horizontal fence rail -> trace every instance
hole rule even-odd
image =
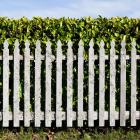
[[[137,109],[137,60],[140,60],[140,55],[137,55],[136,44],[135,40],[132,41],[131,46],[131,55],[126,55],[126,44],[125,40],[122,40],[121,45],[120,55],[117,55],[115,49],[116,45],[113,39],[110,44],[111,47],[108,56],[105,52],[105,44],[103,40],[98,44],[99,48],[98,54],[95,54],[94,47],[94,42],[92,38],[89,43],[88,58],[86,61],[88,62],[88,69],[85,68],[84,43],[81,39],[79,42],[78,54],[74,54],[72,41],[69,41],[67,45],[67,52],[64,56],[62,47],[63,45],[59,39],[56,45],[56,56],[52,52],[51,43],[49,40],[46,45],[46,51],[44,55],[41,54],[41,44],[39,40],[36,43],[35,56],[31,55],[30,44],[28,40],[25,43],[24,55],[20,55],[20,43],[16,39],[14,46],[15,46],[13,54],[12,56],[9,52],[9,45],[7,39],[4,43],[3,55],[0,58],[2,62],[3,73],[2,92],[2,109],[0,113],[0,118],[3,127],[9,127],[9,121],[13,120],[13,127],[20,127],[20,121],[24,121],[24,126],[29,127],[33,121],[35,127],[40,127],[43,120],[46,127],[52,127],[52,121],[55,121],[56,127],[62,127],[64,120],[67,127],[73,127],[73,121],[77,121],[77,127],[84,127],[84,121],[87,121],[87,127],[95,127],[95,121],[98,121],[98,126],[102,127],[105,126],[105,120],[109,121],[109,126],[116,126],[115,120],[119,120],[121,126],[126,126],[126,121],[130,119],[130,126],[137,126],[137,120],[140,120],[140,113]],[[127,100],[126,99],[127,94],[126,90],[127,86],[126,84],[127,76],[127,63],[128,59],[130,64],[130,84],[131,88],[130,101],[131,106],[129,110],[126,107]],[[116,74],[118,65],[117,60],[120,65],[120,70],[119,75],[120,79],[119,83],[120,88],[119,97],[119,109],[116,109],[116,89],[117,91]],[[109,89],[108,93],[109,99],[109,103],[108,110],[106,110],[106,94],[106,61],[108,61],[109,69]],[[86,105],[86,109],[84,108],[85,104],[85,82],[88,86],[87,91],[88,92]],[[76,92],[77,108],[73,109],[74,93],[74,89]],[[97,101],[95,97],[95,92],[98,88],[98,108],[94,106]],[[97,71],[95,67],[99,68],[98,81],[95,76]],[[77,76],[76,78],[73,71],[76,63],[77,68],[76,72]],[[10,73],[13,72],[13,81],[10,84]],[[87,71],[88,78],[84,81],[84,72]],[[23,95],[20,95],[21,86],[24,87]],[[31,62],[34,61],[34,68],[32,73]],[[65,68],[66,77],[65,82],[63,77],[64,73],[63,72]],[[55,85],[52,84],[52,75],[55,79]],[[12,87],[12,98],[10,95],[10,87]],[[77,81],[76,90],[74,84],[75,79]],[[62,89],[66,81],[66,90]],[[10,68],[11,62],[13,65],[13,71]],[[55,110],[53,109],[52,101],[55,105]],[[42,85],[42,80],[46,81],[44,85]],[[42,88],[44,91],[44,95],[42,98]],[[64,64],[64,59],[66,63],[66,70]],[[31,79],[32,75],[34,79],[32,83]],[[34,109],[31,111],[31,103]],[[45,76],[43,80],[42,79],[43,73]],[[44,106],[44,110],[42,112],[42,106]],[[97,81],[99,88],[96,87]],[[23,79],[23,85],[20,84]],[[65,102],[63,96],[66,96]],[[12,105],[12,109],[10,109],[10,104]],[[53,71],[55,66],[55,74]],[[22,105],[24,109],[20,109]],[[23,62],[23,67],[20,66]],[[22,100],[20,96],[22,96]]]

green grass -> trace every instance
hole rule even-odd
[[[0,140],[48,140],[46,139],[51,140],[139,140],[140,138],[140,130],[135,130],[127,129],[129,130],[123,129],[119,129],[115,130],[107,129],[108,128],[98,130],[96,129],[82,130],[84,129],[75,129],[71,128],[63,130],[51,130],[51,131],[48,129],[39,129],[35,130],[31,129],[25,130],[22,128],[21,127],[20,131],[15,130],[1,129],[0,132]]]

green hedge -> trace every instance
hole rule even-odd
[[[23,54],[25,46],[24,45],[25,40],[28,39],[30,42],[31,53],[34,54],[36,40],[41,40],[42,54],[45,54],[46,43],[48,39],[52,42],[52,49],[54,56],[56,53],[56,44],[57,40],[61,40],[63,44],[62,48],[64,54],[66,54],[67,46],[67,42],[70,38],[73,42],[73,50],[75,54],[77,54],[78,48],[78,43],[81,38],[84,42],[85,56],[88,56],[88,52],[89,44],[90,39],[93,38],[95,43],[94,49],[96,54],[98,54],[99,46],[97,45],[102,38],[106,44],[105,46],[105,50],[108,55],[109,52],[111,39],[115,39],[116,43],[116,53],[120,55],[120,48],[121,48],[120,44],[123,37],[126,36],[127,46],[126,44],[127,53],[130,54],[131,46],[131,42],[132,38],[135,38],[137,43],[140,44],[140,30],[139,32],[140,24],[140,19],[130,19],[126,17],[120,18],[119,17],[107,19],[108,18],[99,17],[95,19],[88,17],[78,19],[62,18],[58,19],[52,18],[45,18],[35,17],[30,20],[25,17],[18,19],[10,19],[6,17],[0,17],[0,52],[2,55],[3,44],[4,40],[8,38],[10,53],[13,53],[13,45],[15,40],[18,39],[20,43],[21,54]],[[84,67],[85,71],[84,72],[84,108],[87,109],[88,87],[88,61],[84,61]],[[95,104],[97,110],[98,108],[98,94],[99,94],[98,90],[99,83],[98,78],[99,76],[98,61],[96,61],[95,64],[96,65],[95,70],[95,97],[96,101]],[[74,62],[74,102],[73,104],[76,111],[77,108],[77,62]],[[109,101],[109,60],[106,63],[106,87],[105,85],[106,93],[106,109],[108,109]],[[63,108],[66,109],[66,60],[63,63]],[[127,67],[127,108],[130,109],[130,63],[128,60]],[[56,77],[55,72],[56,68],[55,61],[53,64],[52,93],[52,97],[53,109],[55,109],[55,86],[56,82],[55,77]],[[119,66],[121,62],[117,61],[118,66],[117,69],[117,75],[116,79],[117,87],[116,93],[117,97],[117,108],[119,107],[120,81],[120,76],[119,78],[120,71]],[[42,64],[42,96],[42,110],[44,110],[44,105],[43,107],[44,102],[45,88],[44,89],[45,81],[45,76],[44,61]],[[34,62],[31,62],[31,96],[34,97]],[[23,74],[24,74],[22,70],[23,66],[23,62],[21,62],[21,70],[20,91],[20,95],[23,103],[24,92],[23,87]],[[0,84],[1,82],[0,89],[2,94],[2,62],[0,65]],[[13,67],[12,61],[10,65],[11,70],[10,81],[12,84],[13,80],[13,75],[12,71]],[[11,91],[10,93],[11,99],[13,92],[13,87],[10,83],[10,87]],[[140,54],[140,48],[137,44],[137,53]],[[138,73],[138,84],[140,81],[140,77],[139,71]],[[34,98],[32,98],[32,110],[34,103]],[[138,85],[138,91],[140,90],[139,83]],[[11,104],[12,107],[12,100],[10,100]],[[138,66],[138,70],[140,70],[139,65]],[[20,108],[23,109],[23,106]]]
[[[85,43],[85,44],[87,48],[90,38],[94,38],[95,42],[99,42],[102,38],[105,42],[110,42],[110,39],[114,38],[119,43],[124,35],[128,36],[127,37],[127,41],[129,44],[130,40],[130,37],[136,38],[136,39],[139,44],[140,32],[139,30],[140,26],[140,20],[138,19],[130,19],[126,17],[122,18],[118,18],[118,17],[109,19],[100,17],[94,19],[90,17],[87,17],[79,19],[62,18],[58,19],[51,18],[45,18],[35,17],[30,20],[24,17],[20,19],[11,19],[4,17],[0,17],[0,45],[7,38],[9,38],[9,43],[11,44],[16,40],[14,39],[19,39],[19,41],[23,43],[26,39],[29,39],[33,44],[39,38],[42,42],[43,47],[45,45],[47,40],[50,39],[54,43],[59,39],[65,44],[68,39],[70,39],[74,42],[76,43],[80,40],[78,39],[83,39]],[[34,49],[33,45],[31,48]],[[109,47],[108,45],[107,48]]]

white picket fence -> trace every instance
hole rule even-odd
[[[136,100],[137,88],[136,84],[137,60],[140,59],[140,56],[136,54],[136,43],[134,40],[132,43],[132,51],[130,56],[126,55],[126,50],[125,48],[126,44],[124,40],[122,41],[121,46],[122,46],[120,55],[115,55],[115,41],[112,39],[111,44],[110,55],[105,55],[104,45],[105,45],[103,41],[100,42],[99,56],[94,54],[94,43],[92,39],[89,44],[88,73],[88,110],[86,111],[83,110],[83,84],[84,73],[83,75],[84,67],[84,44],[81,39],[79,43],[78,56],[78,61],[73,53],[71,40],[68,44],[67,56],[64,57],[62,53],[62,45],[60,39],[57,44],[56,58],[52,55],[51,44],[50,40],[46,43],[46,55],[41,55],[41,50],[40,41],[36,41],[35,58],[30,55],[30,45],[28,41],[26,41],[25,46],[24,56],[20,55],[19,43],[16,39],[14,53],[13,55],[9,55],[8,43],[7,39],[4,43],[3,56],[0,56],[0,60],[3,60],[3,109],[0,115],[0,120],[2,120],[2,127],[9,127],[9,120],[13,120],[13,127],[20,127],[20,121],[24,121],[24,126],[29,128],[31,120],[34,121],[35,127],[41,127],[41,121],[44,120],[45,122],[45,127],[51,127],[52,120],[56,120],[56,127],[62,127],[62,122],[64,119],[67,123],[67,127],[73,127],[73,121],[76,120],[78,127],[83,127],[83,121],[87,119],[89,127],[94,127],[94,121],[99,119],[99,126],[101,127],[105,125],[105,120],[109,120],[110,126],[115,126],[115,120],[120,120],[120,126],[126,126],[126,120],[130,118],[131,126],[136,126],[136,120],[140,119],[140,111],[136,111]],[[130,59],[131,56],[131,111],[126,111],[126,60]],[[35,97],[35,111],[33,112],[30,111],[30,60],[35,60],[35,87],[34,91]],[[65,112],[62,109],[62,62],[64,59],[67,60],[67,108]],[[110,101],[109,110],[105,112],[105,60],[110,60]],[[94,99],[94,80],[95,75],[94,70],[94,61],[99,59],[99,110],[98,112],[94,110],[94,103],[96,102]],[[78,97],[78,101],[77,111],[73,111],[72,103],[73,101],[73,64],[74,60],[78,62],[78,85],[77,89]],[[51,86],[52,66],[52,62],[56,59],[56,111],[51,111],[51,97],[52,91]],[[116,60],[120,59],[120,113],[115,110],[116,73]],[[14,87],[13,94],[13,112],[9,112],[9,60],[13,60],[14,65],[13,69],[14,73],[14,79],[13,83]],[[20,111],[19,104],[20,100],[19,95],[20,62],[24,60],[24,111]],[[41,61],[45,61],[46,80],[45,81],[45,112],[41,111],[41,105],[40,101],[41,95]]]

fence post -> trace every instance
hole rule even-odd
[[[104,47],[104,43],[103,39],[100,43],[99,58],[99,126],[104,126],[104,116],[105,118],[104,113],[105,95],[105,54]]]
[[[116,70],[116,65],[115,50],[115,42],[113,39],[111,42],[110,57],[110,126],[115,126],[115,92],[116,88],[115,84]]]
[[[38,39],[36,43],[35,56],[35,127],[40,127],[41,115],[41,106],[40,102],[41,94],[41,51],[40,42]]]
[[[120,89],[120,95],[121,93],[120,98],[120,126],[125,126],[126,122],[125,123],[126,117],[125,118],[126,104],[126,51],[125,46],[126,44],[124,38],[123,41],[121,43],[122,48],[121,49],[121,57],[120,62],[121,60],[120,64],[121,62],[121,74]]]
[[[73,102],[73,56],[72,43],[70,40],[68,43],[67,58],[67,127],[72,127],[73,115],[73,104],[72,106]]]
[[[29,127],[30,125],[30,115],[31,117],[30,112],[30,50],[29,46],[30,44],[28,40],[26,40],[25,44],[24,59],[24,125],[25,127]]]
[[[57,48],[56,61],[57,65],[56,63],[56,125],[57,127],[61,127],[62,125],[62,49],[61,47],[62,45],[60,40],[58,40],[57,44]]]
[[[46,87],[45,102],[45,126],[47,127],[51,127],[52,116],[51,107],[51,81],[52,71],[51,73],[52,67],[52,58],[51,60],[52,56],[51,47],[51,43],[49,40],[46,45],[47,46],[46,49],[46,61],[45,59],[46,63]]]
[[[4,43],[3,56],[3,127],[8,127],[9,125],[9,114],[10,116],[9,111],[9,51],[8,47],[9,45],[7,40],[6,39]]]
[[[19,47],[19,43],[17,39],[15,42],[14,57],[14,90],[13,94],[14,96],[13,100],[14,98],[13,102],[14,104],[13,108],[14,107],[13,109],[14,113],[13,111],[14,119],[14,127],[19,127],[20,114],[19,107],[20,98],[19,95],[19,82],[20,72],[19,74],[20,70],[20,60]]]
[[[88,125],[89,127],[93,127],[94,125],[94,61],[95,59],[93,46],[94,44],[93,40],[92,38],[89,44],[90,48],[89,49],[89,70],[88,68],[89,76],[88,82],[89,86],[88,84],[89,89],[87,90],[89,90],[88,101]]]
[[[136,42],[133,38],[132,44],[131,42],[132,47],[131,52],[131,126],[136,126],[136,95],[137,93],[136,88],[137,86],[136,87],[137,80],[136,82],[137,78],[136,80],[137,71],[136,62],[137,64],[136,60],[137,62],[136,57]]]
[[[78,54],[78,127],[82,127],[83,125],[83,118],[84,120],[83,115],[83,77],[84,79],[83,75],[84,77],[83,68],[84,60],[83,56],[84,50],[84,44],[82,40],[81,39],[79,43]]]

